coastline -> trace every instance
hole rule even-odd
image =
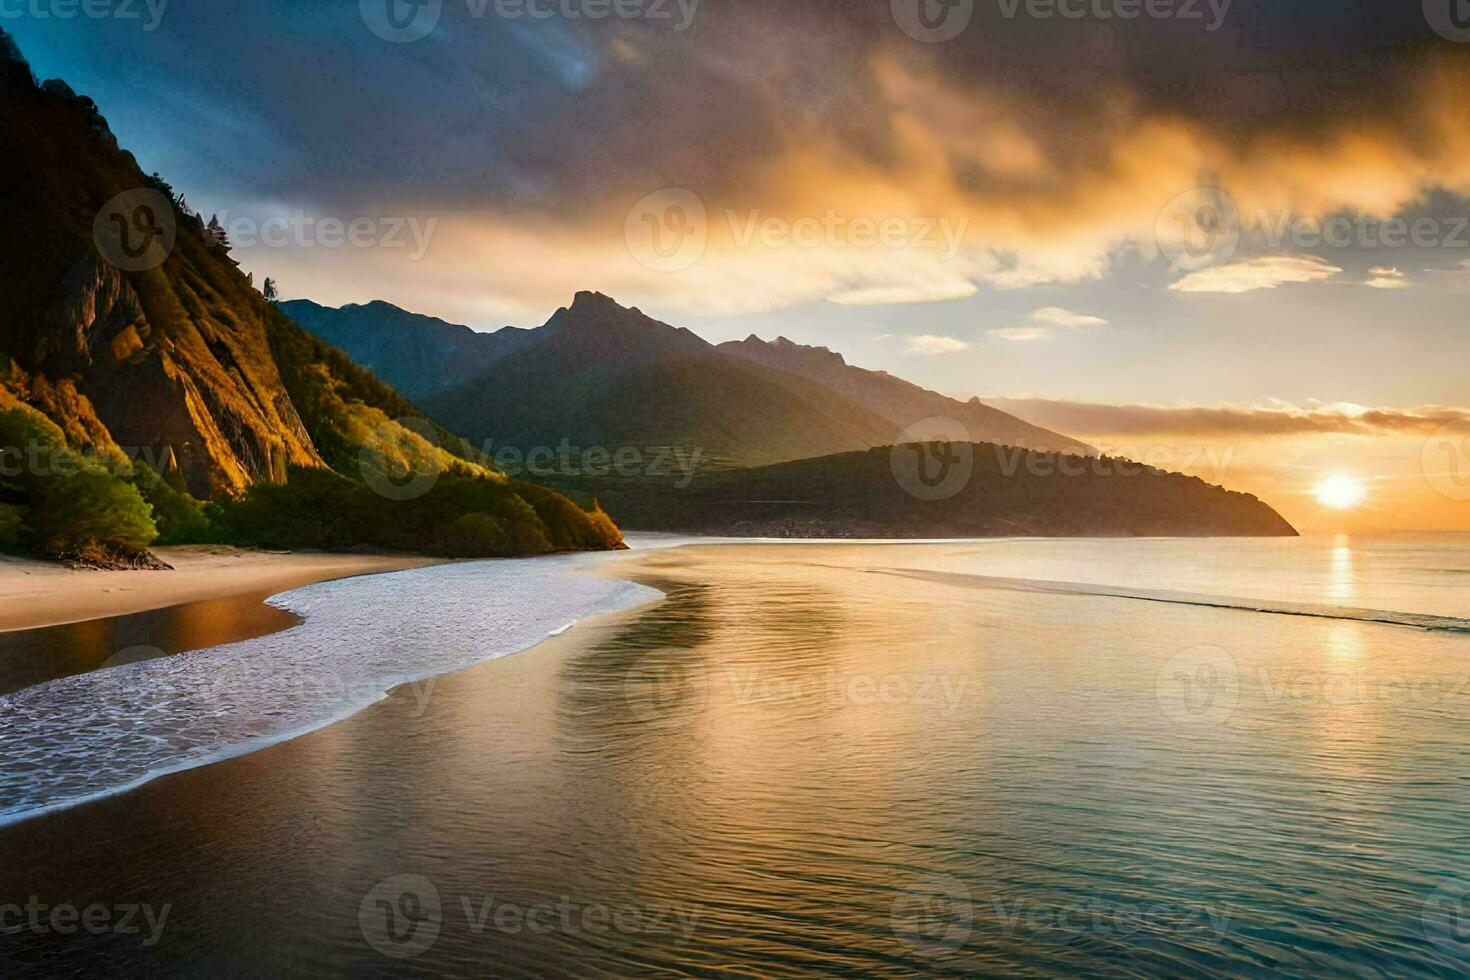
[[[445,559],[417,555],[255,551],[223,546],[206,545],[158,548],[156,554],[175,568],[171,571],[122,570],[116,571],[79,571],[51,562],[0,555],[0,633],[62,625],[165,608],[191,602],[253,594],[274,595],[316,583],[354,576],[406,570],[447,563]]]
[[[455,562],[388,556],[364,556],[364,562],[410,561],[394,575],[369,574],[373,569],[329,562],[357,556],[302,555],[317,580],[273,594],[266,602],[301,619],[296,628],[169,657],[64,677],[0,697],[17,728],[26,735],[0,748],[0,828],[131,791],[163,777],[251,754],[334,725],[391,696],[395,690],[422,685],[425,697],[435,678],[525,651],[566,635],[574,625],[662,600],[662,594],[622,578],[579,574],[603,560],[628,556],[628,552],[591,552],[507,561]],[[418,623],[382,617],[383,607],[406,603],[410,609],[448,590],[462,601],[427,634]],[[83,712],[94,738],[84,763],[51,766],[43,772],[18,773],[20,760],[53,755],[52,748],[76,743]],[[201,718],[189,704],[223,699],[234,707],[225,717]],[[439,640],[439,628],[459,625],[458,635],[484,638],[471,649],[453,641],[454,628]],[[145,741],[117,737],[142,728],[152,733]],[[322,559],[339,574],[322,578]],[[534,613],[531,599],[545,597]]]

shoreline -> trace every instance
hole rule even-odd
[[[133,726],[165,685],[172,689],[168,699],[183,703],[196,694],[256,694],[273,682],[280,690],[264,700],[275,714],[283,700],[296,699],[296,720],[277,729],[227,737],[201,751],[197,746],[152,746],[163,753],[149,762],[115,757],[112,770],[133,769],[128,779],[78,792],[68,788],[35,806],[0,807],[0,829],[131,792],[160,778],[252,754],[300,738],[349,719],[407,687],[530,650],[565,637],[576,626],[663,600],[662,594],[623,578],[579,575],[595,565],[595,556],[627,557],[628,551],[571,555],[592,561],[567,564],[565,555],[509,562],[457,562],[401,556],[363,556],[364,562],[409,561],[407,567],[378,569],[411,575],[417,570],[487,584],[476,572],[478,566],[499,566],[498,583],[473,610],[491,605],[491,593],[522,591],[520,601],[543,592],[550,578],[566,585],[565,612],[523,621],[468,657],[461,654],[411,665],[393,656],[388,664],[351,676],[361,651],[354,647],[347,663],[298,665],[292,647],[312,640],[311,631],[338,638],[344,626],[360,626],[363,621],[338,600],[347,579],[361,579],[367,592],[382,591],[381,576],[360,568],[275,592],[266,601],[301,618],[293,629],[195,651],[190,658],[164,657],[113,670],[77,674],[1,697],[19,716],[30,710],[29,732],[56,729],[46,734],[69,744],[77,728],[61,717],[73,704],[107,705],[113,717],[91,720],[98,729]],[[114,738],[98,746],[100,752],[127,751]],[[383,641],[391,636],[365,638],[365,648],[383,651]],[[65,692],[61,703],[44,705],[58,689]],[[355,558],[359,556],[303,555],[307,559]],[[6,795],[5,773],[0,766],[0,798]],[[51,771],[49,777],[88,779],[80,772],[64,777]],[[246,673],[222,677],[233,665]],[[137,682],[151,673],[160,683]],[[358,615],[373,607],[371,600],[357,610]],[[144,574],[121,572],[80,575]]]
[[[83,571],[40,560],[0,556],[0,633],[66,625],[166,608],[193,602],[257,594],[271,596],[321,582],[362,575],[383,573],[446,564],[450,560],[420,555],[256,551],[225,546],[206,545],[159,548],[156,553],[175,568],[171,571],[130,570]]]

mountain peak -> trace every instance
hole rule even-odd
[[[585,290],[577,292],[571,305],[558,310],[545,325],[548,334],[580,347],[587,356],[607,357],[618,351],[628,354],[639,352],[638,357],[657,353],[705,354],[712,347],[692,332],[654,319],[635,307],[625,307],[603,293]]]
[[[567,309],[572,312],[585,313],[596,312],[621,311],[625,309],[614,299],[600,292],[588,290],[582,290],[575,294],[572,304]],[[638,312],[635,308],[632,312]]]

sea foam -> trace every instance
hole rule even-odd
[[[249,640],[62,678],[0,697],[0,826],[130,789],[158,777],[249,752],[316,730],[381,700],[391,688],[525,650],[580,619],[642,605],[660,598],[660,592],[639,585],[583,574],[577,569],[607,556],[574,555],[529,560],[465,563],[323,582],[276,596],[269,602],[304,617],[303,623],[286,631]]]

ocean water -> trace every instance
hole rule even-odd
[[[387,637],[412,676],[486,659],[558,626],[536,612],[565,600],[550,617],[645,603],[577,627],[530,651],[401,688],[346,719],[297,738],[0,828],[0,899],[169,910],[162,929],[65,935],[30,927],[0,938],[14,971],[248,975],[747,976],[802,975],[1453,976],[1470,971],[1470,535],[1365,538],[701,545],[598,561],[461,566],[344,582],[278,599],[307,620],[295,630],[224,648],[238,662],[317,624],[311,651],[339,666],[364,657],[375,684],[388,676],[373,638]],[[18,736],[36,766],[58,765],[66,779],[2,776],[7,806],[18,785],[33,804],[76,785],[86,767],[64,741],[31,739],[45,701],[79,712],[77,682],[103,671],[37,686],[24,725],[0,702],[4,752]],[[126,739],[102,740],[111,770],[127,769]],[[189,654],[126,668],[185,670]],[[145,740],[132,746],[156,768],[157,748]],[[128,713],[91,705],[113,727]]]

